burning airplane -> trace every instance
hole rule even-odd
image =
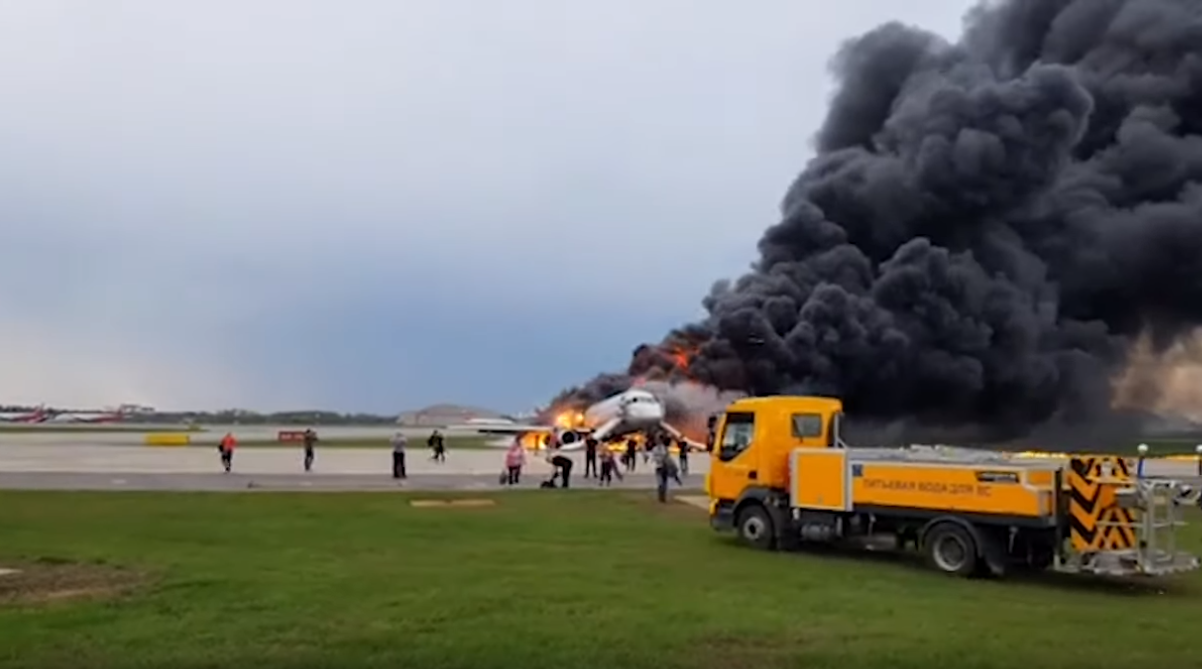
[[[463,425],[447,426],[448,430],[465,431],[488,435],[510,435],[520,438],[528,447],[541,448],[553,442],[565,450],[577,450],[583,448],[588,437],[604,442],[631,435],[645,435],[663,430],[677,439],[684,439],[693,446],[699,448],[703,445],[688,438],[666,420],[667,412],[664,404],[652,391],[639,387],[633,387],[589,405],[583,409],[561,409],[554,413],[544,412],[544,420],[538,423],[472,422]]]

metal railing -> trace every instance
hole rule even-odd
[[[1118,576],[1135,575],[1160,576],[1199,568],[1199,558],[1177,550],[1176,529],[1186,524],[1182,517],[1182,509],[1197,505],[1202,492],[1179,480],[1138,476],[1131,479],[1099,478],[1098,483],[1115,486],[1116,504],[1132,512],[1132,521],[1098,520],[1098,528],[1128,527],[1134,530],[1136,542],[1133,548],[1096,551],[1078,556],[1073,562],[1072,568],[1097,574]]]

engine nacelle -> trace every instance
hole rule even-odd
[[[557,433],[558,443],[562,449],[568,450],[572,450],[584,447],[587,434],[583,432],[575,430],[562,430]]]

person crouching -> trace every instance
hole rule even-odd
[[[561,487],[566,489],[570,487],[570,475],[574,463],[570,458],[557,451],[553,451],[547,455],[547,462],[551,464],[553,468],[553,474],[550,480],[552,483],[558,478],[561,483]]]

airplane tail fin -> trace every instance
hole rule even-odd
[[[40,423],[45,421],[48,417],[44,404],[40,406],[36,407],[33,412],[21,418],[18,422],[33,423]]]

